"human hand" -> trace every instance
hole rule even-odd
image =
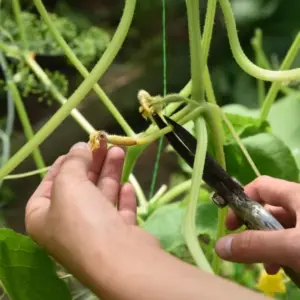
[[[95,262],[92,258],[107,262],[116,259],[118,253],[112,253],[118,249],[126,248],[125,244],[130,244],[147,242],[157,245],[155,238],[140,231],[136,226],[136,202],[135,193],[131,185],[127,183],[121,186],[120,182],[125,153],[120,147],[112,147],[108,151],[106,141],[102,140],[100,149],[92,153],[87,144],[83,143],[76,144],[69,153],[57,159],[28,202],[26,209],[26,217],[25,221],[28,234],[40,245],[46,249],[53,257],[75,275],[84,276],[82,270],[91,269],[90,264]]]
[[[103,142],[100,149],[92,154],[86,143],[80,143],[67,154],[57,160],[30,199],[26,207],[26,228],[28,233],[36,242],[47,250],[57,261],[63,265],[84,284],[102,299],[128,300],[199,299],[232,299],[232,295],[244,299],[262,299],[260,295],[215,276],[201,271],[193,266],[185,263],[162,250],[156,238],[135,226],[136,214],[136,203],[134,191],[130,184],[120,185],[121,172],[124,160],[124,151],[118,147],[114,147],[107,150],[107,144]]]
[[[285,229],[276,231],[261,231],[247,230],[243,232],[226,236],[217,241],[216,246],[216,251],[219,256],[225,260],[243,263],[264,263],[266,271],[270,274],[276,274],[280,268],[280,265],[288,266],[300,272],[300,239],[299,217],[300,213],[300,184],[266,176],[261,176],[245,187],[245,191],[249,198],[262,203],[267,210],[278,219]],[[227,218],[227,227],[231,230],[237,230],[242,224],[231,209]]]

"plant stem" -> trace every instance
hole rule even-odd
[[[216,155],[216,159],[221,165],[225,170],[226,168],[226,164],[224,151],[223,147],[224,143],[224,136],[222,124],[222,120],[217,105],[210,105],[208,110],[207,110],[205,115],[206,117],[207,122],[212,132],[213,140],[215,147]]]
[[[191,180],[187,180],[177,185],[173,188],[167,192],[157,201],[157,205],[155,206],[159,207],[169,203],[175,198],[181,194],[189,190],[191,186]]]
[[[4,131],[0,129],[0,133],[1,147],[2,145],[1,149],[0,164],[0,168],[4,165],[9,158],[10,154],[10,141],[9,137]],[[0,188],[1,188],[3,180],[1,180],[0,183]]]
[[[21,96],[14,82],[11,79],[7,80],[7,85],[9,90],[12,95],[17,111],[23,127],[25,136],[28,141],[34,136],[34,132],[32,128],[30,123],[29,118],[26,112],[26,109],[21,98]],[[25,28],[22,24],[22,19],[20,4],[19,0],[12,0],[12,5],[16,21],[19,31],[20,38],[22,43],[23,50],[26,51],[28,48],[28,44],[26,35]],[[35,149],[32,154],[37,168],[44,168],[45,164],[43,158],[39,149]],[[40,177],[43,177],[42,173]]]
[[[213,90],[209,72],[207,65],[207,61],[213,28],[213,24],[215,15],[216,7],[216,1],[212,0],[208,2],[206,18],[206,35],[204,36],[205,40],[203,39],[204,48],[203,55],[205,72],[204,73],[204,81],[196,84],[204,84],[208,98],[211,103],[216,103],[214,92]],[[224,152],[223,146],[224,142],[224,138],[223,129],[220,116],[218,112],[214,109],[209,109],[206,113],[206,119],[212,132],[216,151],[216,158],[219,163],[226,169],[225,157]],[[222,237],[225,233],[225,227],[224,225],[227,211],[224,208],[223,210],[219,209],[218,225],[217,236]],[[212,263],[213,267],[213,271],[218,274],[220,269],[220,258],[214,253]],[[192,76],[192,99],[198,100],[195,97],[195,81]],[[201,46],[201,36],[202,35],[198,36],[198,40]],[[194,164],[194,168],[196,168],[198,164]],[[198,52],[203,53],[198,48]],[[194,27],[196,27],[196,23],[194,23]],[[197,147],[200,147],[199,142]]]
[[[185,238],[186,243],[191,254],[197,265],[206,272],[213,273],[213,271],[204,254],[199,244],[196,232],[196,224],[195,220],[199,194],[203,173],[205,159],[207,147],[207,138],[206,125],[204,119],[200,117],[195,123],[196,131],[196,135],[198,143],[195,158],[194,166],[192,174],[191,189],[189,196],[187,207],[184,219],[183,233]]]
[[[159,206],[159,202],[160,198],[164,195],[167,190],[167,185],[162,185],[158,190],[154,196],[149,200],[148,207],[148,213],[151,213],[156,210]]]
[[[25,106],[24,105],[19,92],[15,84],[12,79],[12,75],[10,71],[5,58],[2,52],[0,50],[0,61],[4,74],[8,90],[13,100],[18,114],[23,127],[26,138],[29,142],[33,138],[34,132],[31,126],[28,115],[27,115]],[[39,148],[33,149],[32,155],[37,168],[44,168],[45,164]],[[0,171],[4,169],[6,165],[9,161],[0,169]],[[1,177],[0,180],[1,182]]]
[[[204,82],[205,90],[207,98],[207,102],[214,104],[218,104],[217,103],[213,87],[209,71],[207,65],[204,72]]]
[[[203,56],[204,74],[204,85],[208,100],[212,103],[216,103],[215,97],[209,72],[207,65],[207,63],[209,52],[212,36],[213,31],[217,0],[209,0],[208,2],[204,27],[202,43],[203,52]],[[191,94],[192,86],[192,81],[189,81],[185,87],[181,90],[180,95],[187,97]]]
[[[146,197],[139,183],[134,176],[130,175],[129,178],[129,180],[134,188],[136,193],[138,202],[138,206],[145,210],[148,204],[146,198]]]
[[[34,0],[35,5],[40,14],[47,25],[50,31],[57,42],[64,51],[66,55],[82,76],[86,79],[89,75],[89,72],[79,59],[77,57],[56,28],[46,10],[41,0]],[[112,102],[98,84],[94,84],[93,88],[95,92],[99,97],[102,101],[105,106],[106,106],[113,116],[123,129],[125,133],[129,136],[134,136],[135,134],[134,132],[126,121]],[[135,4],[136,0],[135,0],[129,5],[132,5],[132,11],[134,11]]]
[[[23,50],[28,50],[28,46],[27,39],[25,31],[25,27],[22,24],[21,15],[21,11],[20,4],[19,0],[12,0],[12,5],[16,21],[19,31],[20,38],[22,43]]]
[[[22,56],[24,56],[25,61],[31,69],[49,91],[54,98],[55,99],[62,105],[66,103],[68,101],[60,92],[54,84],[53,84],[48,76],[40,66],[35,60],[30,53],[26,53]],[[88,133],[90,133],[96,130],[86,119],[75,107],[71,112],[72,117],[73,117],[78,124]]]
[[[191,79],[182,89],[179,93],[181,96],[185,97],[189,97],[191,93],[192,88],[192,84]]]
[[[42,173],[46,173],[49,169],[51,167],[46,167],[44,168],[28,172],[17,174],[15,174],[9,175],[3,178],[3,180],[14,180],[29,177],[35,175],[41,174]]]
[[[211,43],[213,30],[214,26],[215,13],[216,13],[217,0],[208,0],[207,5],[206,15],[203,33],[203,45],[202,43],[203,51],[203,60],[205,67],[207,64],[208,56]]]
[[[263,57],[259,54],[261,54],[262,46],[262,31],[260,30],[256,30],[255,32],[255,36],[251,43],[254,51],[255,53],[255,61],[258,66],[263,67],[264,65],[264,63],[261,58]],[[259,79],[257,81],[257,86],[258,100],[259,106],[262,106],[265,98],[265,82]]]
[[[269,69],[272,69],[272,67],[265,53],[264,52],[261,41],[259,41],[262,35],[262,31],[259,29],[257,29],[256,31],[256,35],[251,41],[253,49],[256,51],[257,58],[261,67]],[[282,85],[280,85],[280,89],[284,94],[289,95],[290,93],[297,92],[294,90],[289,88],[289,87]],[[263,100],[265,100],[265,94],[263,97]]]
[[[121,182],[124,183],[128,181],[131,173],[133,172],[134,167],[137,160],[141,155],[148,145],[148,141],[144,144],[142,144],[134,146],[128,148],[126,155],[122,172],[122,178]],[[160,136],[156,136],[154,140],[159,137]]]
[[[134,13],[136,1],[134,0],[127,0],[122,18],[117,30],[111,42],[103,55],[90,74],[76,90],[68,100],[36,134],[33,138],[16,153],[6,164],[0,171],[0,180],[15,168],[37,147],[53,132],[70,113],[84,98],[88,94],[90,90],[101,77],[109,66],[117,54],[123,43],[129,30]]]
[[[28,52],[22,53],[22,51],[18,51],[18,56],[22,57],[31,69],[50,92],[54,98],[56,100],[62,105],[68,101],[68,99],[64,97],[56,87],[51,81],[47,74],[45,72],[35,60],[30,52]],[[73,117],[78,124],[88,133],[90,133],[96,130],[86,119],[75,107],[71,112],[72,117]],[[1,42],[0,44],[0,48],[2,49],[4,48]]]
[[[216,155],[216,159],[223,168],[226,169],[226,164],[224,150],[223,146],[224,144],[224,135],[221,116],[218,110],[219,106],[208,103],[209,109],[206,114],[206,120],[212,132],[213,140],[215,147]],[[226,231],[225,230],[225,222],[228,211],[228,207],[218,210],[218,216],[217,233],[216,238],[218,239],[225,235]],[[215,273],[219,275],[221,264],[221,260],[219,256],[214,252],[212,258],[212,266]]]
[[[226,26],[231,49],[234,57],[239,66],[247,73],[256,78],[261,80],[277,82],[280,81],[285,81],[298,80],[300,77],[300,68],[295,69],[287,71],[274,71],[261,68],[256,65],[250,61],[243,51],[240,44],[239,40],[235,21],[233,13],[230,2],[227,0],[219,0],[220,5],[224,16]]]
[[[199,0],[186,0],[188,19],[189,36],[190,46],[190,54],[191,58],[190,61],[191,67],[192,89],[192,98],[200,103],[204,103],[204,88],[203,73],[204,67],[202,59],[203,57],[203,51],[201,43],[200,19],[199,4]]]
[[[260,29],[256,29],[255,31],[255,35],[253,39],[251,41],[252,46],[255,52],[256,52],[257,58],[259,60],[260,64],[263,68],[272,69],[270,64],[269,63],[267,58],[264,53],[262,43],[262,30]]]
[[[28,141],[30,141],[34,136],[34,132],[31,126],[29,118],[26,112],[26,109],[24,105],[19,92],[15,84],[11,81],[7,83],[8,89],[9,89],[11,93],[15,103],[16,109],[23,127],[25,136]],[[32,151],[33,158],[38,169],[44,168],[46,165],[44,162],[43,158],[39,149],[40,148],[37,148]]]
[[[13,132],[15,117],[15,111],[14,102],[10,91],[7,91],[7,113],[5,130],[4,131],[0,130],[0,132],[2,143],[2,153],[1,158],[0,169],[9,160],[11,153],[11,147],[10,138]],[[2,59],[2,64],[0,58],[0,64],[2,65],[2,69],[6,67],[5,62],[4,63]],[[0,188],[1,188],[3,181],[0,180]]]
[[[233,125],[232,125],[230,121],[227,117],[225,113],[220,109],[220,112],[222,116],[224,121],[231,133],[234,138],[239,146],[244,155],[251,167],[253,171],[257,177],[261,176],[261,175],[253,160],[245,147],[242,142],[240,138],[236,132]]]
[[[213,273],[212,269],[205,256],[198,241],[196,229],[196,211],[202,179],[207,147],[207,134],[205,121],[200,117],[195,120],[195,125],[197,142],[197,146],[192,175],[191,190],[184,220],[183,230],[186,243],[191,254],[197,265],[204,270],[208,272]],[[197,101],[200,104],[205,103],[204,96],[203,74],[204,66],[202,61],[203,55],[203,51],[201,43],[200,18],[200,9],[198,0],[186,0],[188,19],[191,61],[192,93],[192,99]]]
[[[260,121],[262,122],[266,120],[267,118],[273,103],[274,102],[279,91],[282,85],[278,82],[274,82],[271,86],[263,104],[262,108],[260,112]],[[300,33],[298,33],[285,58],[280,68],[282,70],[289,68],[295,59],[299,52],[300,44]]]

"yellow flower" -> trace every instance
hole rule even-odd
[[[282,270],[280,270],[277,274],[273,275],[270,275],[265,272],[265,270],[262,270],[261,274],[256,287],[260,290],[266,295],[269,296],[273,296],[278,293],[284,293],[286,292],[286,288],[284,280],[284,274]]]

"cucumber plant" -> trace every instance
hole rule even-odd
[[[32,0],[42,19],[33,19],[45,30],[36,40],[42,43],[55,42],[54,53],[64,54],[84,79],[70,97],[66,98],[63,85],[58,86],[62,79],[55,80],[52,74],[47,74],[35,59],[35,45],[27,41],[31,17],[21,12],[19,0],[11,0],[13,18],[7,17],[1,27],[4,33],[0,41],[0,61],[5,77],[4,85],[21,119],[28,142],[5,162],[0,170],[0,180],[14,179],[35,174],[43,174],[47,169],[38,148],[70,114],[85,131],[92,142],[97,131],[76,108],[92,89],[123,129],[124,136],[107,135],[110,143],[128,145],[122,181],[131,181],[135,188],[138,200],[138,224],[156,236],[166,251],[206,271],[225,277],[254,289],[262,269],[260,265],[250,267],[221,261],[214,251],[214,242],[226,233],[225,220],[227,208],[219,209],[210,201],[210,190],[201,182],[206,151],[211,152],[222,166],[232,175],[244,184],[263,174],[298,182],[300,163],[300,136],[295,134],[300,127],[300,122],[297,113],[300,109],[299,91],[291,84],[300,79],[300,69],[290,69],[298,53],[300,45],[300,32],[296,37],[278,71],[272,69],[262,46],[262,32],[257,30],[251,44],[257,57],[255,64],[245,55],[239,40],[232,7],[228,0],[208,0],[203,32],[201,30],[199,0],[186,0],[190,54],[191,80],[176,94],[167,94],[166,88],[161,95],[154,95],[140,87],[141,93],[132,96],[132,101],[143,102],[145,98],[162,107],[167,115],[173,114],[174,119],[190,130],[198,141],[194,168],[190,169],[179,157],[180,174],[169,187],[161,188],[147,198],[134,175],[134,168],[137,160],[151,143],[162,138],[166,131],[160,130],[152,124],[143,132],[136,133],[114,105],[98,82],[117,56],[129,32],[136,7],[136,0],[126,0],[122,16],[112,39],[108,41],[106,36],[98,33],[96,29],[90,32],[91,40],[97,39],[91,54],[87,58],[78,41],[71,41],[72,30],[63,33],[61,24],[68,24],[67,20],[59,20],[47,12],[41,0]],[[0,259],[10,258],[0,269],[0,278],[4,289],[11,299],[68,299],[72,297],[69,288],[55,271],[55,266],[48,256],[29,239],[8,229],[1,229],[0,236],[2,253]],[[211,78],[211,72],[207,63],[210,50],[217,4],[220,6],[225,22],[231,52],[236,63],[244,72],[258,81],[258,109],[250,109],[241,105],[218,106]],[[24,87],[24,74],[20,75],[19,68],[9,64],[7,60],[14,61],[24,69],[34,75],[34,86],[42,86],[61,107],[38,132],[34,133],[25,110],[22,99],[26,93]],[[27,174],[11,175],[15,168],[29,155],[33,155],[38,169]],[[19,276],[26,276],[31,278],[25,289],[16,283]],[[86,64],[96,55],[101,57],[90,72]],[[287,281],[288,291],[294,295],[300,295],[291,282]],[[33,276],[34,267],[40,268],[44,276]],[[13,22],[18,30],[12,34],[9,28]],[[279,90],[286,94],[284,98],[278,99]],[[10,270],[17,263],[25,267]],[[287,293],[277,296],[281,299],[287,299]],[[272,83],[267,93],[265,82]],[[51,295],[47,292],[51,285]],[[174,151],[169,146],[167,151]],[[182,108],[181,103],[187,104]]]

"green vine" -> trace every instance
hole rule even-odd
[[[35,5],[41,16],[45,22],[48,26],[50,31],[57,42],[61,47],[64,50],[65,54],[83,77],[88,79],[89,73],[86,68],[78,58],[55,27],[43,4],[41,0],[34,0]],[[99,97],[103,103],[108,109],[126,133],[126,134],[130,136],[134,136],[134,132],[120,113],[109,98],[97,83],[93,87],[95,92]],[[128,16],[122,18],[122,20],[119,26],[119,31],[123,30],[126,33],[130,25],[132,16],[131,17],[128,12]],[[117,52],[111,54],[107,49],[106,53],[110,54],[112,58],[108,61],[109,64],[106,63],[106,69],[112,61]],[[134,11],[136,0],[135,0],[129,5],[133,6],[128,9],[130,11]],[[123,41],[120,39],[119,45],[115,45],[120,47]],[[102,75],[100,72],[100,78],[105,71],[105,67],[104,65]],[[130,1],[127,1],[126,7],[128,7]],[[109,49],[113,49],[111,45]],[[125,25],[124,30],[123,28],[124,24]],[[124,13],[125,16],[125,10]]]
[[[268,92],[261,109],[260,114],[260,118],[261,122],[265,121],[267,118],[270,111],[272,105],[282,85],[282,83],[274,82]],[[300,46],[300,32],[296,37],[289,50],[280,68],[282,70],[288,69],[291,65],[295,59],[299,52]]]
[[[250,61],[243,51],[239,41],[236,25],[232,9],[229,0],[219,0],[220,5],[223,13],[226,25],[229,40],[233,56],[238,64],[245,72],[258,79],[266,81],[289,81],[296,80],[300,78],[300,69],[297,69],[285,71],[274,71],[261,68],[256,65]]]
[[[34,132],[30,123],[30,121],[18,89],[12,79],[12,75],[8,67],[5,57],[0,50],[0,59],[1,65],[5,75],[7,84],[8,91],[10,92],[16,108],[18,114],[24,130],[25,137],[29,142],[34,136]],[[32,151],[32,156],[37,168],[40,169],[46,167],[41,153],[39,148],[37,148]],[[40,176],[43,177],[43,175]]]
[[[21,14],[21,10],[19,0],[12,0],[12,5],[14,13],[18,27],[20,35],[21,40],[22,42],[23,50],[28,50],[28,44],[26,35],[24,26],[22,26]]]
[[[196,211],[201,183],[202,179],[207,147],[207,135],[205,121],[201,118],[197,118],[194,123],[195,123],[197,146],[192,176],[191,189],[189,196],[184,222],[183,230],[186,243],[193,258],[199,267],[208,272],[213,272],[199,244],[197,237],[195,221],[196,221]],[[192,90],[192,99],[201,104],[204,103],[204,83],[203,76],[204,66],[202,61],[203,51],[201,43],[200,18],[200,9],[198,0],[187,0],[186,3],[187,9],[190,44],[191,64]]]
[[[210,273],[214,273],[204,254],[199,244],[198,238],[197,238],[195,221],[196,217],[196,211],[198,203],[199,192],[201,184],[201,180],[203,175],[204,163],[206,155],[207,145],[207,138],[206,125],[204,119],[200,119],[195,122],[196,136],[199,145],[200,143],[202,147],[197,147],[193,172],[192,174],[191,189],[188,200],[187,208],[184,220],[183,232],[185,237],[186,243],[197,265],[205,271]]]
[[[121,21],[111,42],[103,55],[90,74],[77,89],[64,105],[56,113],[36,134],[33,138],[16,153],[5,165],[0,171],[0,179],[1,179],[8,174],[15,168],[37,147],[51,134],[70,113],[74,108],[80,104],[80,103],[89,92],[90,90],[101,77],[114,59],[122,45],[126,37],[133,18],[136,2],[135,0],[127,0],[125,6],[123,15]]]

